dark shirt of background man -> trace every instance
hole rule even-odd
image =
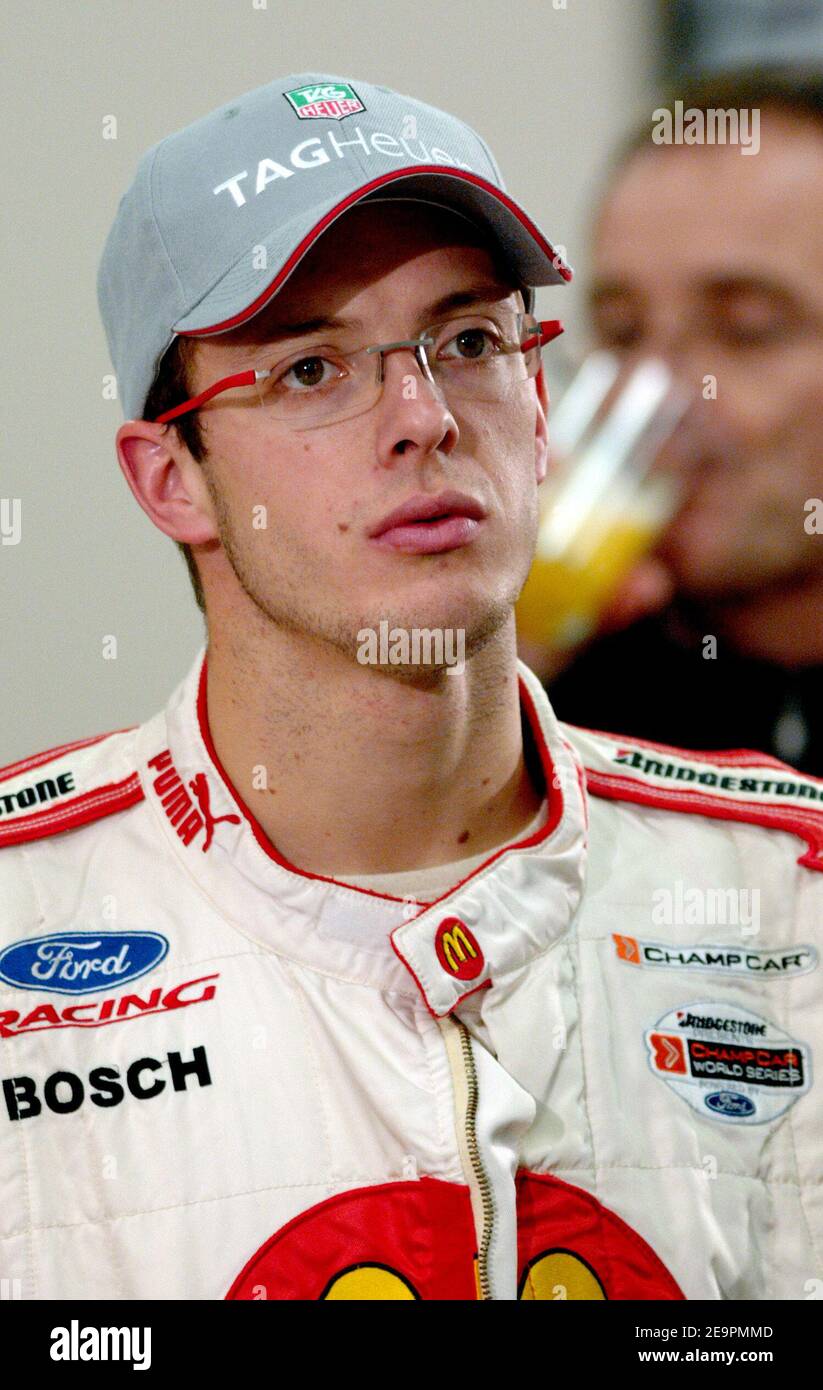
[[[728,652],[719,641],[716,657],[704,657],[703,639],[696,636],[692,646],[672,634],[673,614],[641,620],[626,631],[601,638],[548,686],[556,716],[582,727],[606,729],[691,749],[708,750],[745,748],[765,752],[806,773],[823,778],[823,665],[792,671]]]

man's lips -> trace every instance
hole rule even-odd
[[[436,553],[466,545],[473,539],[486,515],[485,508],[471,496],[453,491],[447,491],[436,496],[422,494],[414,496],[386,516],[368,532],[369,538],[382,546],[410,553]]]

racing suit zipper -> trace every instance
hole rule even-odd
[[[443,1018],[439,1022],[445,1037],[449,1058],[455,1070],[458,1064],[465,1089],[462,1107],[458,1096],[460,1131],[468,1161],[467,1174],[472,1195],[478,1244],[477,1276],[479,1299],[493,1299],[489,1274],[488,1261],[494,1221],[494,1204],[491,1184],[483,1165],[476,1129],[476,1121],[479,1092],[477,1073],[471,1047],[471,1036],[465,1025],[457,1019]],[[476,1219],[478,1206],[481,1220]],[[456,1038],[458,1047],[452,1046]]]

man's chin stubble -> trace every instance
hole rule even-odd
[[[516,597],[522,584],[511,584],[509,593],[501,594],[470,615],[451,616],[447,624],[437,624],[421,611],[388,613],[386,609],[353,615],[308,608],[294,586],[282,581],[279,589],[273,594],[265,592],[271,577],[257,574],[253,565],[248,565],[235,542],[224,506],[218,506],[222,547],[238,584],[263,623],[293,637],[300,638],[334,650],[359,666],[364,664],[358,655],[363,645],[360,635],[365,629],[380,634],[380,623],[388,623],[388,631],[399,629],[411,634],[413,629],[462,633],[461,644],[465,662],[475,658],[497,635],[510,619]],[[387,663],[369,663],[367,667],[408,684],[430,686],[444,679],[449,669],[448,663],[402,665],[391,661]]]
[[[427,620],[426,614],[388,614],[385,610],[355,615],[312,609],[280,593],[275,596],[265,594],[250,576],[245,576],[229,556],[237,582],[264,624],[292,637],[302,639],[337,652],[352,662],[409,684],[431,685],[444,677],[450,667],[447,661],[431,663],[362,662],[363,632],[374,633],[379,650],[381,632],[386,633],[390,648],[394,640],[392,633],[406,633],[410,641],[413,631],[449,632],[453,649],[458,632],[465,661],[473,659],[495,638],[512,616],[512,603],[501,600],[473,614],[470,620],[451,623],[446,627]]]

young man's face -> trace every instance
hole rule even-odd
[[[298,431],[257,403],[254,387],[216,398],[200,415],[208,455],[204,465],[218,521],[220,546],[200,556],[206,595],[215,583],[244,605],[243,591],[274,624],[330,642],[351,655],[358,650],[358,630],[377,626],[464,629],[467,655],[506,622],[528,572],[536,538],[538,485],[546,469],[545,390],[534,380],[526,380],[503,402],[444,400],[427,383],[410,351],[386,354],[383,394],[369,411],[335,423]],[[523,302],[473,227],[445,211],[419,204],[355,207],[328,230],[265,310],[240,331],[198,344],[193,392],[238,369],[266,367],[288,355],[331,343],[346,351],[413,337],[443,317],[521,312]],[[386,516],[413,498],[435,498],[447,492],[462,494],[477,514],[459,537],[432,552],[399,546],[372,534]],[[322,317],[349,321],[351,326],[277,340],[278,326]],[[432,308],[445,296],[478,288],[478,304],[438,314]],[[252,525],[262,506],[266,509],[267,526]]]
[[[593,320],[598,342],[628,355],[660,354],[676,364],[696,393],[697,407],[688,499],[662,546],[682,592],[707,597],[749,590],[800,575],[823,564],[819,539],[805,531],[805,502],[823,490],[823,126],[769,110],[763,111],[761,152],[748,158],[735,146],[661,148],[632,158],[609,192],[598,221],[594,251]]]

